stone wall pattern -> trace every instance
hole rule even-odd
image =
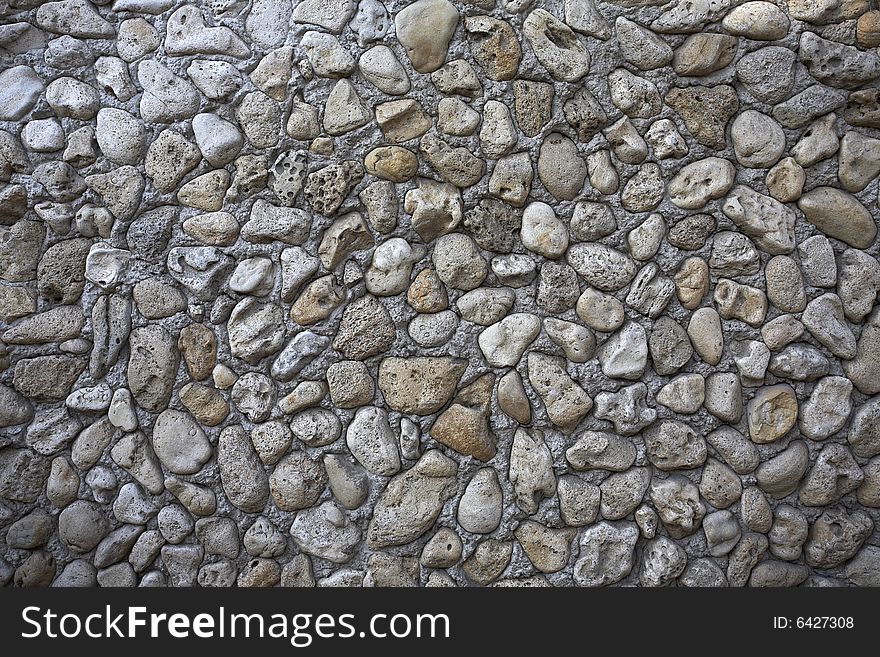
[[[0,19],[0,586],[880,586],[880,269],[877,236],[880,142],[880,12],[867,0],[1,0]]]

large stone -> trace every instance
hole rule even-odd
[[[856,456],[863,458],[870,458],[880,454],[880,397],[874,397],[858,407],[854,413],[847,438]]]
[[[339,350],[347,359],[362,360],[387,350],[394,341],[396,336],[394,324],[388,311],[380,301],[371,295],[367,295],[347,305],[344,312],[335,337],[332,344],[333,348]]]
[[[521,47],[515,31],[509,23],[486,16],[478,15],[466,17],[464,23],[473,56],[488,78],[499,81],[510,80],[514,77],[518,69],[522,56]]]
[[[575,470],[601,469],[619,472],[626,472],[631,468],[636,458],[636,448],[631,440],[611,433],[592,431],[586,431],[566,452],[566,459]]]
[[[187,413],[170,409],[162,412],[157,419],[153,428],[152,439],[153,448],[162,463],[167,469],[176,474],[193,474],[199,471],[202,467],[213,455],[213,449],[204,432],[195,420]]]
[[[755,475],[758,487],[775,498],[781,498],[787,496],[796,489],[807,469],[809,460],[809,453],[806,444],[802,441],[797,441],[789,444],[787,448],[770,459],[765,461],[757,468]]]
[[[33,401],[40,402],[52,402],[64,400],[70,393],[75,383],[85,368],[85,360],[65,355],[49,355],[30,358],[22,358],[16,362],[12,379],[13,387],[19,392]]]
[[[677,544],[668,538],[660,536],[653,539],[648,543],[642,556],[642,562],[639,577],[641,585],[647,587],[659,587],[669,585],[683,572],[687,562],[687,553]]]
[[[261,303],[252,297],[247,297],[236,305],[231,314],[227,325],[231,354],[251,364],[255,364],[264,358],[277,352],[281,347],[284,337],[283,311],[280,306],[270,303]]]
[[[531,352],[528,357],[528,376],[531,386],[544,402],[546,411],[550,421],[564,431],[572,431],[593,406],[592,400],[587,394],[571,377],[566,370],[565,359],[548,355],[540,352]]]
[[[845,319],[842,303],[839,297],[832,293],[827,293],[814,299],[808,303],[802,317],[802,322],[815,339],[837,357],[848,360],[854,358],[857,353],[857,346],[855,338]]]
[[[578,559],[574,565],[574,580],[580,586],[598,587],[619,582],[629,574],[633,567],[635,546],[639,536],[639,529],[634,523],[628,522],[611,523],[604,521],[584,530],[579,542],[580,550]]]
[[[483,468],[477,471],[466,486],[458,505],[457,516],[458,523],[467,531],[482,534],[491,533],[500,525],[503,509],[503,495],[495,470],[491,468]]]
[[[635,275],[637,270],[635,262],[623,253],[603,244],[597,243],[578,243],[568,247],[567,260],[577,273],[584,277],[589,284],[605,292],[614,292],[628,285]]]
[[[528,15],[523,23],[523,35],[529,43],[537,59],[554,78],[563,82],[575,83],[586,75],[590,66],[590,54],[586,47],[569,26],[544,9],[536,9]]]
[[[557,485],[556,477],[552,466],[553,460],[542,431],[528,430],[520,427],[515,432],[510,453],[509,480],[513,487],[518,507],[530,515],[536,513],[543,498],[551,497],[555,494]]]
[[[698,488],[688,479],[680,475],[674,474],[665,479],[655,479],[651,482],[650,497],[662,521],[670,536],[674,538],[683,538],[697,532],[706,513],[706,508],[700,500]]]
[[[710,201],[724,196],[733,186],[735,178],[735,167],[729,160],[715,157],[708,157],[682,167],[669,183],[667,190],[672,203],[683,209],[698,209],[703,207]]]
[[[390,480],[375,506],[367,535],[368,544],[375,549],[409,543],[425,533],[433,526],[446,501],[456,494],[458,487],[456,476],[458,469],[457,464],[437,450],[428,450],[413,467]]]
[[[392,476],[401,469],[401,463],[397,440],[389,424],[387,412],[381,408],[368,406],[358,410],[346,431],[346,444],[357,461],[372,473],[383,476]]]
[[[847,89],[853,89],[880,77],[880,60],[875,53],[825,39],[812,32],[806,31],[801,36],[799,46],[799,58],[807,67],[811,75],[816,79],[831,86]]]
[[[845,426],[852,409],[851,396],[853,389],[852,381],[844,377],[832,376],[821,379],[816,385],[808,400],[801,406],[799,423],[799,427],[802,434],[814,440],[822,440],[834,434]]]
[[[308,508],[315,504],[323,491],[327,483],[327,474],[321,462],[312,459],[302,452],[292,452],[278,462],[269,478],[269,485],[272,498],[275,504],[281,511],[290,512]]]
[[[217,460],[223,489],[230,503],[246,513],[255,513],[262,512],[269,498],[270,492],[269,479],[246,430],[240,426],[228,426],[221,432],[217,448]]]
[[[706,460],[707,450],[705,439],[692,428],[684,423],[672,420],[665,420],[654,425],[646,432],[645,441],[648,459],[658,468],[665,470],[687,469],[699,466]]]
[[[747,410],[750,438],[755,442],[761,444],[772,442],[785,435],[795,425],[798,415],[798,403],[793,389],[784,383],[759,389],[748,403]]]
[[[160,325],[152,324],[132,330],[129,338],[130,352],[127,374],[128,385],[135,400],[145,410],[158,412],[166,408],[170,399],[179,363],[179,358],[176,341],[173,335]]]
[[[850,513],[842,507],[837,506],[825,511],[811,526],[808,538],[804,546],[804,553],[807,564],[816,568],[827,569],[833,568],[852,558],[859,550],[874,528],[874,524],[867,514],[861,511]]]
[[[0,496],[8,500],[33,503],[43,492],[50,473],[51,461],[27,448],[3,447],[0,451]]]
[[[754,239],[759,248],[771,254],[791,253],[795,246],[795,214],[791,209],[771,197],[763,195],[743,185],[735,186],[721,208],[724,214],[734,222],[740,230]]]
[[[411,62],[414,69],[420,73],[429,73],[440,68],[446,60],[448,47],[459,18],[458,12],[452,4],[446,0],[418,0],[397,13],[395,20],[396,36]]]
[[[849,451],[845,446],[837,444],[828,444],[822,450],[800,488],[799,497],[800,502],[806,506],[818,507],[831,505],[837,502],[845,495],[857,489],[864,480],[864,474]]]
[[[516,365],[529,345],[537,336],[540,331],[541,322],[537,316],[525,313],[517,313],[508,316],[482,331],[478,338],[478,343],[483,354],[490,366],[497,367],[508,367]]]
[[[401,412],[428,415],[435,413],[450,400],[465,369],[465,363],[459,359],[428,357],[404,358],[393,357],[382,360],[379,368],[378,385],[390,407]]]
[[[579,154],[573,141],[564,135],[554,132],[547,136],[544,140],[539,151],[537,166],[538,177],[547,190],[558,200],[572,200],[581,192],[588,173],[586,164]]]
[[[641,325],[629,320],[623,327],[604,342],[598,349],[598,358],[604,374],[609,377],[635,380],[641,377],[647,365],[648,347],[646,332]]]
[[[532,564],[542,573],[555,573],[566,567],[570,554],[570,543],[574,532],[572,530],[554,529],[533,521],[524,521],[517,528],[514,533]]]
[[[490,429],[489,419],[495,375],[488,373],[479,377],[460,391],[451,404],[436,420],[430,430],[431,437],[462,454],[470,455],[482,461],[488,461],[493,458],[496,452],[496,440]]]
[[[665,98],[665,103],[680,115],[688,130],[699,143],[713,149],[721,149],[725,147],[725,128],[728,120],[735,115],[739,107],[739,101],[734,89],[726,84],[712,87],[700,86],[670,89]]]
[[[328,500],[320,505],[297,513],[290,530],[292,540],[304,553],[336,563],[345,563],[351,559],[361,539],[361,531],[337,505]]]
[[[875,309],[866,321],[858,341],[855,356],[852,360],[844,361],[843,366],[845,373],[859,391],[865,394],[875,394],[880,392],[880,378],[878,374],[880,370],[880,310]]]
[[[877,226],[870,213],[857,198],[842,190],[830,187],[818,187],[802,195],[798,202],[799,207],[808,221],[828,236],[842,241],[855,248],[864,249],[872,245],[877,233]]]

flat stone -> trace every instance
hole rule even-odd
[[[470,16],[465,18],[464,24],[473,56],[475,60],[488,78],[499,81],[510,80],[514,77],[518,69],[522,56],[521,47],[516,34],[512,27],[506,22],[486,16]]]
[[[566,566],[570,555],[570,544],[573,533],[571,530],[557,529],[552,529],[533,521],[525,521],[517,527],[514,533],[532,564],[542,573],[551,573],[560,571]]]
[[[358,61],[358,67],[368,81],[381,91],[393,95],[404,95],[410,90],[411,84],[407,73],[391,49],[383,45],[377,45],[366,51],[361,55]]]
[[[844,372],[860,392],[867,394],[875,394],[880,391],[880,386],[877,385],[876,374],[880,365],[880,314],[876,310],[868,316],[857,344],[856,356],[852,360],[843,362]]]
[[[674,474],[662,480],[656,479],[652,481],[649,494],[663,524],[670,536],[674,538],[683,538],[697,532],[706,513],[706,508],[700,500],[699,491],[691,481],[681,475]]]
[[[500,523],[503,509],[503,495],[494,468],[482,468],[476,472],[467,485],[458,505],[457,516],[458,523],[467,531],[480,534],[490,533],[496,529]]]
[[[618,225],[614,212],[608,204],[588,201],[579,201],[575,205],[570,224],[571,235],[577,241],[594,241],[611,234],[617,229]]]
[[[824,39],[812,32],[804,32],[801,36],[799,44],[799,58],[807,67],[814,78],[833,87],[848,89],[854,89],[880,76],[880,59],[869,51],[861,51],[855,47],[842,44]]]
[[[3,91],[0,95],[0,120],[7,121],[17,121],[23,118],[31,109],[35,105],[44,89],[43,83],[32,68],[22,65],[7,68],[0,75]]]
[[[760,462],[760,456],[758,450],[752,442],[736,429],[728,426],[722,426],[708,434],[706,438],[707,442],[737,474],[747,474],[754,471]]]
[[[627,472],[632,466],[636,458],[636,447],[631,440],[612,433],[593,431],[585,431],[566,452],[566,459],[575,470],[582,471],[592,469],[599,469],[617,472]]]
[[[858,488],[864,479],[864,475],[849,450],[844,446],[837,444],[829,444],[823,448],[810,471],[807,475],[800,489],[799,498],[802,504],[813,507],[830,505],[836,503],[842,497]]]
[[[683,374],[676,377],[660,389],[656,395],[657,402],[678,413],[685,414],[694,414],[702,407],[705,396],[705,380],[700,374]]]
[[[774,107],[773,117],[785,127],[794,129],[806,126],[813,120],[843,106],[846,102],[845,96],[840,92],[820,84],[814,84]],[[760,75],[760,70],[755,72]]]
[[[657,88],[654,83],[646,79],[635,75],[623,68],[617,68],[609,74],[608,80],[612,103],[626,115],[631,118],[650,118],[659,114],[663,104]]]
[[[633,260],[623,253],[603,244],[593,243],[578,243],[570,246],[566,257],[570,265],[591,285],[604,292],[614,292],[628,285],[636,273],[636,266]]]
[[[605,519],[612,520],[622,519],[633,513],[642,501],[650,483],[651,477],[649,468],[632,468],[624,472],[614,473],[605,478],[599,486],[601,495],[600,512]]]
[[[880,424],[880,399],[874,397],[856,409],[848,435],[848,440],[856,455],[863,458],[869,458],[880,453]]]
[[[666,42],[649,30],[636,23],[621,16],[615,21],[615,30],[623,58],[641,70],[651,70],[667,65],[672,59],[672,49]]]
[[[743,285],[729,279],[720,279],[713,295],[719,314],[723,319],[738,319],[754,327],[760,326],[764,321],[767,310],[767,299],[765,293],[759,289],[751,286]]]
[[[336,563],[344,563],[350,560],[361,538],[361,531],[338,506],[329,500],[320,505],[303,511],[297,514],[291,527],[290,532],[292,539],[299,549],[308,554]]]
[[[711,365],[717,365],[721,358],[723,352],[724,338],[721,328],[721,323],[719,313],[711,308],[700,308],[692,314],[687,330],[688,337],[691,339],[694,349],[704,361]]]
[[[559,133],[552,133],[545,138],[540,148],[537,165],[538,176],[542,183],[557,200],[572,200],[578,195],[582,188],[587,175],[587,168],[577,151],[575,144],[567,137]]]
[[[770,104],[781,102],[787,97],[794,83],[795,74],[796,54],[790,49],[780,46],[767,46],[746,54],[736,64],[737,77],[751,94],[760,100]],[[784,114],[792,120],[796,120],[794,112]]]
[[[710,268],[706,261],[698,256],[684,259],[672,278],[677,298],[683,307],[689,310],[696,309],[702,302],[709,290],[710,278]],[[718,248],[724,241],[725,234],[718,234],[713,241],[712,246],[713,250],[712,263],[716,273],[720,273],[716,256],[718,252]],[[741,236],[737,236],[744,241],[748,239]]]
[[[688,333],[676,321],[669,317],[661,317],[654,323],[648,343],[654,368],[657,373],[665,376],[676,372],[689,361],[694,351]]]
[[[880,141],[867,136],[855,130],[845,132],[840,142],[838,179],[845,190],[851,193],[856,193],[863,190],[873,178],[880,174]]]
[[[76,381],[87,365],[82,359],[63,355],[49,355],[30,358],[22,358],[16,362],[12,382],[15,389],[32,401],[41,402],[63,401],[70,393]]]
[[[183,412],[172,410],[165,410],[159,415],[153,428],[152,443],[155,451],[163,465],[175,474],[193,474],[199,471],[212,455],[213,450],[204,433],[191,416]]]
[[[845,562],[855,556],[868,536],[873,530],[873,522],[863,511],[849,512],[838,506],[825,511],[810,528],[810,532],[804,547],[805,559],[808,565],[825,569],[832,568]]]
[[[396,335],[392,321],[387,309],[373,296],[367,295],[349,304],[344,311],[336,336],[333,341],[333,348],[339,350],[347,359],[362,360],[387,350],[394,341]]]
[[[844,377],[832,376],[819,380],[809,398],[801,407],[799,423],[800,430],[803,435],[814,440],[822,440],[838,432],[846,424],[852,409],[851,394],[853,390],[852,382]]]

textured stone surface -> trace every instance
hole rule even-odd
[[[10,0],[0,10],[0,584],[265,586],[366,585],[737,586],[876,585],[880,482],[880,267],[877,232],[880,161],[880,15],[867,0],[564,0],[60,0]]]

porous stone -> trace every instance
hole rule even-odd
[[[618,582],[629,574],[634,564],[634,549],[639,533],[635,524],[627,522],[611,523],[603,521],[583,532],[579,541],[579,557],[574,566],[575,582],[580,586],[601,586]]]

